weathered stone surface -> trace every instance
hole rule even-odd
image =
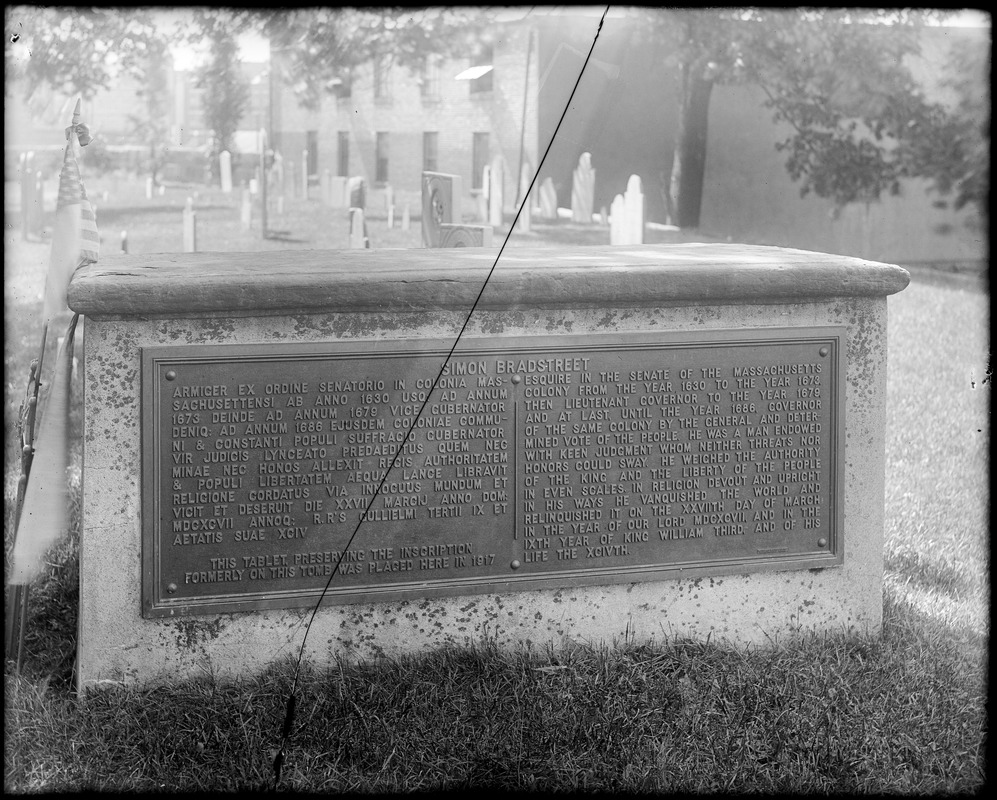
[[[112,256],[78,270],[69,289],[69,307],[85,315],[168,315],[215,312],[258,313],[338,311],[380,311],[470,309],[495,256],[459,249],[408,250],[401,259],[398,251],[320,251],[294,250],[266,253],[214,253]],[[625,247],[597,246],[558,250],[521,248],[505,252],[478,307],[514,309],[523,306],[591,307],[709,305],[889,295],[906,288],[910,275],[900,267],[840,256],[798,250],[734,244],[680,244]]]

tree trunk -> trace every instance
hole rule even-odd
[[[682,99],[675,155],[672,168],[671,185],[672,207],[676,210],[673,222],[681,228],[695,228],[699,227],[705,169],[709,107],[713,81],[701,77],[696,70],[687,69],[682,82]]]

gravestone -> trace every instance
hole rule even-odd
[[[366,209],[366,199],[367,195],[365,179],[361,176],[356,176],[350,178],[347,184],[346,192],[350,208]]]
[[[492,226],[482,225],[452,224],[444,223],[440,226],[440,248],[465,247],[492,247]]]
[[[611,245],[620,245],[627,244],[626,237],[627,226],[626,223],[626,208],[624,199],[622,195],[617,194],[612,202],[609,219],[610,227],[610,241]]]
[[[552,220],[557,219],[557,193],[552,179],[548,177],[541,182],[540,189],[540,216],[547,220]]]
[[[403,211],[401,225],[401,231],[410,231],[410,208],[408,203],[406,203],[403,208]]]
[[[193,207],[193,198],[188,197],[183,212],[183,251],[188,253],[197,252],[196,220],[196,212]]]
[[[393,228],[394,212],[394,193],[390,184],[385,187],[385,206],[387,222],[387,226],[389,229]]]
[[[488,211],[488,222],[494,228],[502,227],[504,220],[504,200],[505,164],[502,155],[498,154],[491,160],[489,178]]]
[[[450,362],[445,360],[493,262],[477,249],[284,251],[261,263],[258,252],[112,256],[76,270],[67,293],[71,309],[87,317],[77,680],[80,691],[113,684],[171,684],[204,676],[227,681],[258,673],[301,646],[306,620],[313,620],[303,658],[321,667],[343,659],[395,658],[443,646],[561,647],[572,641],[646,641],[676,637],[762,646],[807,632],[875,636],[882,626],[887,297],[908,284],[904,269],[843,256],[747,245],[695,244],[517,248],[494,275]],[[444,363],[449,363],[410,438],[404,439],[428,388]]]
[[[481,188],[477,196],[477,201],[478,219],[485,224],[489,221],[489,199],[491,179],[491,169],[489,165],[485,165],[482,170],[482,181]]]
[[[444,223],[460,223],[462,218],[461,205],[461,180],[459,175],[426,171],[422,172],[421,193],[421,221],[423,247],[440,247],[440,226]]]
[[[572,192],[572,218],[574,222],[591,224],[593,211],[594,195],[595,170],[591,164],[591,155],[586,151],[580,156],[578,165],[573,173]]]
[[[22,228],[22,238],[27,241],[34,232],[32,229],[33,217],[32,209],[35,201],[35,178],[33,166],[34,160],[33,151],[19,155],[19,169]]]
[[[222,192],[227,194],[232,192],[232,176],[231,153],[226,150],[219,153],[219,164],[221,188]]]
[[[630,175],[624,197],[625,212],[626,244],[642,244],[644,236],[644,198],[642,192],[641,181],[638,175]]]
[[[146,177],[145,189],[146,199],[152,199],[154,195],[153,193],[154,183],[152,177]]]
[[[350,228],[349,247],[355,249],[365,249],[370,247],[369,239],[367,233],[367,229],[364,217],[364,212],[362,208],[349,208],[350,220]]]

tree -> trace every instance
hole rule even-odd
[[[358,66],[384,56],[390,56],[393,63],[415,70],[420,69],[428,55],[443,53],[457,55],[472,52],[490,18],[489,10],[474,7],[458,8],[386,8],[371,10],[340,8],[309,8],[257,14],[263,30],[271,43],[271,49],[285,52],[283,82],[293,88],[303,107],[315,109],[323,93],[334,93],[350,79],[350,73]]]
[[[124,15],[116,9],[30,6],[9,8],[5,14],[5,34],[8,44],[23,44],[30,54],[23,66],[16,57],[14,48],[8,46],[4,57],[7,76],[5,92],[9,92],[16,79],[23,79],[27,99],[43,85],[68,95],[81,95],[85,101],[91,100],[125,70],[140,68],[150,42],[164,39],[150,14],[139,9]]]
[[[196,85],[203,90],[202,104],[206,120],[214,134],[209,156],[212,167],[218,163],[218,156],[223,151],[233,151],[234,135],[249,102],[250,94],[249,86],[240,70],[238,35],[252,23],[252,18],[245,13],[235,14],[220,10],[204,9],[196,14],[196,35],[205,37],[209,43],[209,59],[196,78]]]
[[[6,55],[7,78],[5,91],[9,93],[19,82],[23,84],[25,99],[30,101],[43,88],[92,101],[99,91],[108,89],[114,80],[125,74],[135,78],[146,101],[145,112],[129,116],[133,127],[150,148],[150,171],[155,176],[162,148],[167,143],[169,94],[167,80],[169,65],[168,41],[171,37],[163,31],[161,23],[148,11],[135,10],[123,15],[117,9],[16,7],[6,12],[5,25],[8,42],[24,45],[30,54],[23,62],[16,57],[12,47],[8,47]]]
[[[135,132],[149,147],[149,156],[148,167],[154,182],[158,184],[159,172],[165,160],[165,149],[169,136],[169,117],[168,110],[171,97],[168,84],[168,71],[171,67],[171,62],[166,41],[159,37],[147,42],[145,58],[141,65],[132,70],[140,82],[139,96],[145,99],[145,113],[129,115],[129,119]]]
[[[669,210],[670,220],[681,227],[698,227],[705,165],[710,96],[714,86],[723,83],[753,83],[762,88],[775,122],[788,124],[792,132],[775,146],[787,155],[786,166],[792,178],[800,182],[802,196],[812,193],[841,205],[854,201],[878,199],[884,191],[897,193],[903,178],[928,177],[942,193],[958,185],[977,198],[971,189],[980,165],[969,168],[968,139],[953,139],[954,118],[941,104],[929,102],[910,72],[908,59],[918,53],[918,31],[925,14],[903,10],[807,9],[788,11],[764,9],[683,9],[652,11],[651,35],[669,37],[676,43],[671,58],[679,76],[679,120],[670,185]]]

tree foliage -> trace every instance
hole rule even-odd
[[[14,78],[23,79],[25,98],[29,98],[41,87],[90,100],[102,89],[107,89],[113,80],[126,71],[142,76],[150,48],[163,41],[163,35],[148,9],[134,9],[123,15],[117,8],[96,8],[21,6],[7,9],[5,15],[5,35],[8,45],[5,51],[6,86],[8,91],[15,83]],[[22,45],[30,55],[23,62],[17,58],[13,44]]]
[[[202,103],[206,121],[214,133],[210,153],[210,164],[216,164],[218,155],[224,150],[233,151],[234,135],[248,104],[250,96],[249,86],[241,71],[239,53],[238,34],[250,24],[251,20],[244,16],[234,16],[218,10],[203,9],[196,16],[196,28],[209,42],[208,61],[197,75],[196,85],[203,90]]]
[[[472,52],[490,17],[489,9],[476,7],[432,8],[386,8],[373,9],[345,8],[312,8],[285,10],[261,15],[262,30],[269,39],[273,50],[283,53],[284,82],[293,88],[303,106],[315,109],[324,93],[334,92],[341,83],[349,81],[352,69],[383,56],[390,55],[394,63],[414,70],[420,68],[428,55],[442,53],[457,55]]]
[[[989,135],[989,121],[981,138],[978,108],[966,107],[955,112],[929,99],[910,71],[910,59],[919,55],[919,33],[927,12],[878,9],[718,9],[674,9],[652,12],[652,34],[674,37],[675,45],[671,58],[680,76],[681,105],[671,195],[679,226],[697,226],[705,155],[705,122],[712,85],[728,83],[752,83],[762,88],[774,121],[787,126],[789,132],[775,147],[786,155],[786,168],[804,196],[811,193],[841,204],[878,199],[884,192],[899,193],[902,178],[928,177],[940,193],[956,189],[962,203],[981,201],[980,187]]]

